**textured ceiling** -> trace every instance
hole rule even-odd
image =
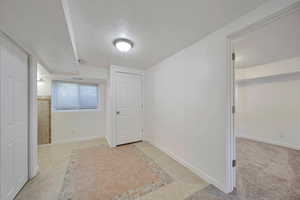
[[[220,28],[226,24],[255,8],[267,0],[196,0],[183,1],[179,0],[98,0],[28,0],[24,1],[14,0],[0,0],[0,30],[6,33],[20,44],[38,57],[51,71],[61,73],[77,71],[75,61],[76,55],[72,46],[72,41],[74,42],[79,58],[83,60],[84,64],[102,67],[107,67],[111,65],[117,65],[140,68],[147,68],[188,46],[210,33]],[[126,54],[118,52],[112,45],[112,41],[118,37],[125,37],[131,39],[135,44],[133,50]],[[64,12],[62,1],[68,1],[68,12]],[[72,24],[71,37],[67,22]],[[68,17],[66,22],[65,13]]]
[[[112,64],[117,65],[140,68],[147,68],[159,62],[163,59],[173,54],[190,45],[201,38],[223,26],[238,17],[253,9],[265,0],[225,0],[190,0],[186,1],[178,0],[132,0],[128,1],[120,0],[103,0],[83,1],[69,1],[71,14],[79,57],[91,65],[106,67]],[[112,41],[119,37],[125,37],[131,39],[135,44],[134,49],[126,54],[118,52],[112,45]]]
[[[0,30],[4,32],[18,43],[40,59],[46,66],[49,70],[57,72],[74,72],[75,68],[74,66],[75,60],[73,51],[66,23],[61,1],[59,0],[27,0],[23,1],[17,0],[0,0]]]

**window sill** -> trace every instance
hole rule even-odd
[[[100,108],[97,109],[87,109],[73,110],[60,110],[52,109],[52,112],[59,112],[57,113],[62,112],[100,112],[104,110]]]

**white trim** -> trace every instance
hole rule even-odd
[[[0,30],[0,37],[6,42],[10,44],[16,48],[22,51],[29,57],[28,64],[28,88],[29,96],[28,94],[29,102],[28,100],[29,105],[29,109],[28,128],[29,128],[28,135],[28,175],[30,179],[37,175],[39,168],[38,164],[37,147],[37,92],[37,61],[34,57],[30,55],[32,53],[27,51],[28,50],[24,48]]]
[[[37,147],[49,146],[58,144],[62,144],[75,142],[86,141],[97,139],[101,139],[103,138],[107,139],[106,138],[102,136],[98,137],[100,136],[94,136],[92,137],[82,137],[66,140],[62,140],[54,142],[53,142],[50,144],[37,145],[39,146]]]
[[[107,137],[107,136],[106,134],[105,138],[110,147],[112,147],[112,148],[116,146],[113,146],[111,142]]]
[[[210,184],[212,184],[218,188],[222,191],[226,193],[228,193],[227,189],[223,187],[221,183],[217,180],[208,175],[207,173],[200,169],[194,166],[188,162],[181,158],[179,156],[172,153],[165,148],[160,145],[154,143],[148,140],[145,141],[149,142],[152,145],[160,150],[182,165],[190,170],[195,174]]]
[[[2,98],[2,89],[3,91],[2,84],[3,86],[1,79],[3,71],[2,65],[2,61],[3,53],[1,45],[1,32],[0,34],[0,108],[2,107],[2,103],[4,106],[4,102]],[[4,148],[2,146],[2,136],[1,132],[4,131],[4,126],[2,112],[0,114],[0,163],[6,162],[2,156],[2,151],[4,151]],[[4,192],[3,190],[3,186],[2,179],[3,179],[2,174],[2,167],[0,164],[0,198],[2,197]]]
[[[232,108],[235,104],[234,99],[234,88],[235,90],[234,81],[234,69],[234,64],[232,61],[233,46],[232,45],[231,40],[227,39],[227,65],[229,66],[229,70],[227,75],[229,83],[227,89],[228,87],[228,89],[227,93],[231,95],[228,96],[227,103],[228,104],[227,111],[227,118],[226,145],[226,176],[225,174],[226,180],[226,184],[227,192],[229,192],[233,191],[236,186],[236,170],[232,165],[232,161],[237,158],[236,157],[236,149],[234,133],[234,116],[232,112]]]
[[[292,13],[300,8],[300,0],[290,0],[288,1],[277,1],[272,8],[265,12],[265,17],[261,17],[253,23],[252,23],[233,32],[227,36],[227,60],[229,57],[230,61],[227,63],[228,75],[227,73],[228,87],[229,87],[227,92],[229,101],[228,105],[229,111],[228,109],[226,117],[230,119],[227,121],[228,129],[227,127],[226,140],[226,183],[228,191],[233,191],[235,185],[236,179],[235,175],[236,171],[233,167],[230,159],[234,159],[236,156],[235,145],[236,147],[235,140],[235,131],[233,126],[234,124],[234,117],[231,110],[234,102],[234,75],[233,77],[234,70],[232,60],[231,58],[233,50],[232,40],[233,40],[245,34],[259,29],[272,22],[276,21],[282,17]]]
[[[78,51],[77,48],[75,38],[74,30],[72,21],[71,16],[70,8],[69,5],[68,0],[61,0],[62,6],[64,12],[66,23],[70,38],[73,50],[75,62],[76,64],[80,64],[79,61]]]
[[[27,120],[28,124],[27,139],[28,139],[27,144],[27,162],[28,168],[27,177],[27,181],[37,175],[39,168],[37,160],[37,103],[37,64],[33,57],[29,55],[27,51],[20,46],[8,36],[4,33],[0,31],[0,41],[4,44],[16,50],[25,54],[27,58],[27,64],[28,72],[27,76],[28,86],[28,116]],[[0,198],[2,195],[2,187],[0,181]],[[0,129],[2,122],[0,119]],[[0,60],[0,66],[1,64],[1,58]],[[2,157],[0,154],[0,160]],[[0,102],[1,104],[1,97]],[[1,154],[1,148],[0,151]],[[1,140],[1,135],[0,138]]]
[[[231,39],[231,40],[236,39],[242,36],[262,28],[263,27],[271,23],[275,22],[279,20],[283,17],[287,16],[299,10],[300,8],[300,1],[296,0],[290,0],[291,4],[287,2],[286,6],[282,4],[282,8],[270,14],[266,17],[261,19],[256,22],[237,31],[227,36]]]
[[[112,85],[111,76],[111,72],[108,73],[110,73],[109,75],[108,82],[106,86],[105,95],[106,99],[105,100],[105,114],[106,124],[105,130],[106,128],[105,135],[105,136],[110,146],[111,147],[115,147],[113,143],[113,141],[112,137],[113,133],[112,128],[113,128],[112,123]]]
[[[115,112],[116,114],[116,109],[115,104],[116,106],[115,97],[115,77],[116,73],[122,73],[133,74],[141,76],[141,84],[142,91],[141,93],[142,97],[141,99],[143,107],[141,115],[142,115],[141,124],[143,130],[145,130],[144,123],[144,77],[145,71],[143,70],[132,68],[112,65],[110,68],[110,82],[111,90],[110,88],[111,106],[111,133],[107,133],[112,135],[111,136],[112,141],[110,141],[111,147],[116,147],[117,143],[116,132],[116,119]],[[143,135],[141,132],[141,139],[143,139]]]
[[[52,108],[51,112],[55,112],[53,113],[58,112],[56,113],[65,112],[99,112],[103,111],[102,107],[104,106],[100,106],[100,107],[93,109],[67,109],[63,110],[65,109],[58,110],[54,108]]]
[[[38,154],[37,150],[38,136],[38,123],[37,98],[37,62],[31,55],[29,58],[29,112],[29,148],[29,163],[28,161],[29,167],[29,178],[31,179],[35,177],[38,173],[39,169],[38,162]]]
[[[138,74],[143,76],[145,72],[146,71],[134,68],[120,66],[112,65],[111,68],[111,72],[113,73],[117,72],[126,73]]]
[[[296,150],[300,150],[300,146],[286,143],[279,141],[278,141],[271,139],[256,137],[254,136],[240,135],[235,136],[238,138],[242,138],[251,140],[255,141],[269,144],[273,145],[280,146]]]

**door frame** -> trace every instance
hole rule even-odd
[[[228,102],[229,102],[227,115],[228,123],[228,129],[226,137],[226,158],[227,162],[226,166],[226,177],[227,191],[229,192],[233,191],[238,186],[236,185],[237,179],[237,174],[236,167],[233,167],[232,163],[236,158],[236,138],[234,122],[235,123],[233,108],[235,105],[235,93],[236,89],[235,82],[235,76],[234,59],[232,59],[232,54],[235,53],[233,45],[233,41],[238,38],[251,32],[261,29],[267,25],[295,12],[300,10],[300,1],[296,1],[289,4],[288,1],[285,7],[283,4],[280,9],[274,12],[259,20],[252,24],[238,30],[228,35],[226,39],[227,41],[227,68],[229,71],[227,76],[228,84],[229,85],[227,95],[228,93]]]
[[[141,114],[142,118],[141,123],[142,130],[143,130],[141,134],[141,139],[143,139],[144,129],[144,76],[145,72],[146,71],[133,68],[117,66],[111,66],[110,70],[111,96],[111,103],[112,101],[111,110],[111,117],[112,123],[111,121],[112,127],[112,137],[111,146],[116,148],[117,144],[117,133],[116,131],[117,121],[115,113],[116,113],[116,96],[115,98],[116,87],[115,83],[116,79],[116,74],[119,73],[130,74],[137,75],[141,77],[141,89],[142,87],[141,95],[142,105]]]
[[[39,169],[37,157],[38,157],[37,152],[37,60],[29,53],[24,48],[19,45],[12,39],[10,37],[0,30],[0,39],[7,45],[17,49],[21,51],[27,55],[28,60],[27,64],[28,70],[28,132],[28,157],[27,155],[28,163],[28,180],[31,179],[37,175]]]
[[[29,55],[29,110],[29,138],[28,136],[29,142],[29,147],[28,151],[29,155],[29,179],[33,178],[37,175],[39,171],[38,158],[38,119],[37,98],[37,68],[38,62],[33,56]]]

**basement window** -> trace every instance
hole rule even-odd
[[[53,109],[56,110],[77,110],[94,109],[98,109],[99,99],[99,89],[98,85],[94,84],[77,83],[69,82],[57,81],[53,81],[52,94],[52,101]]]

